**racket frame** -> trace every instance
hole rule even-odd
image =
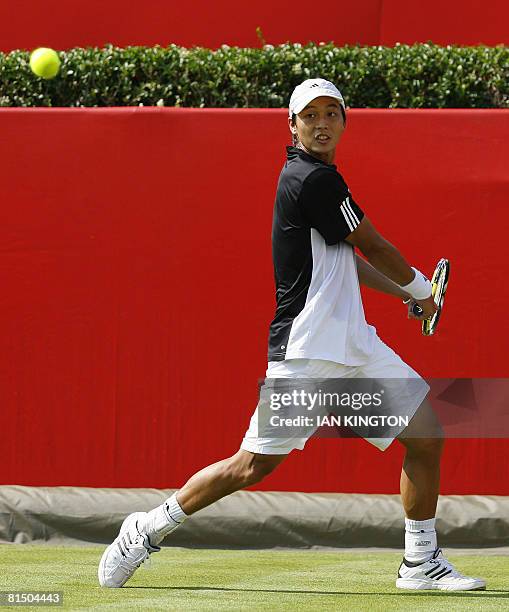
[[[434,334],[438,324],[442,311],[450,273],[450,261],[442,257],[437,264],[431,280],[432,288],[432,295],[438,308],[434,315],[422,322],[422,334],[426,336],[430,336]]]

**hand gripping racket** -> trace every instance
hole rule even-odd
[[[434,315],[422,322],[422,334],[426,336],[433,335],[437,327],[443,307],[444,299],[448,284],[450,269],[450,265],[447,259],[441,258],[436,267],[431,280],[432,288],[432,295],[438,308]],[[423,311],[419,304],[413,304],[412,311],[415,316],[421,316]]]

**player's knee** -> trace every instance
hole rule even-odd
[[[247,486],[257,483],[261,481],[267,476],[274,471],[279,462],[275,462],[264,460],[256,460],[250,465],[246,475],[246,477],[248,484]]]
[[[240,451],[235,458],[235,471],[242,487],[251,486],[261,481],[268,475],[281,463],[285,456],[265,455],[258,454],[245,451]]]
[[[444,438],[440,436],[429,438],[416,438],[406,439],[403,443],[407,448],[407,449],[414,454],[425,455],[430,458],[438,458],[441,456],[444,444]]]
[[[418,409],[409,424],[399,437],[400,441],[406,446],[415,449],[423,449],[423,451],[429,450],[431,452],[435,452],[443,446],[444,433],[439,420],[428,400],[425,400]]]

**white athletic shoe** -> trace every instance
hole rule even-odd
[[[144,518],[147,513],[143,512],[138,512],[129,515],[123,522],[118,536],[102,555],[98,570],[99,584],[104,587],[115,588],[122,587],[131,577],[139,566],[149,558],[150,553],[159,551],[160,547],[151,545],[148,536],[138,531],[138,520]]]
[[[486,587],[486,582],[482,579],[465,576],[458,572],[451,563],[443,557],[441,549],[437,548],[430,560],[423,563],[413,563],[404,559],[399,569],[396,585],[398,588],[415,590],[426,589],[451,591],[484,590]]]

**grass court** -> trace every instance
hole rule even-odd
[[[445,551],[449,558],[463,573],[486,578],[488,583],[487,591],[459,593],[400,591],[394,584],[401,555],[394,552],[354,552],[226,550],[202,550],[165,547],[162,552],[152,555],[151,568],[141,567],[124,588],[113,590],[98,587],[97,567],[104,546],[85,546],[1,545],[0,550],[0,591],[63,591],[64,609],[183,610],[309,611],[327,610],[362,611],[463,611],[467,610],[500,611],[509,609],[509,556],[471,555]]]

